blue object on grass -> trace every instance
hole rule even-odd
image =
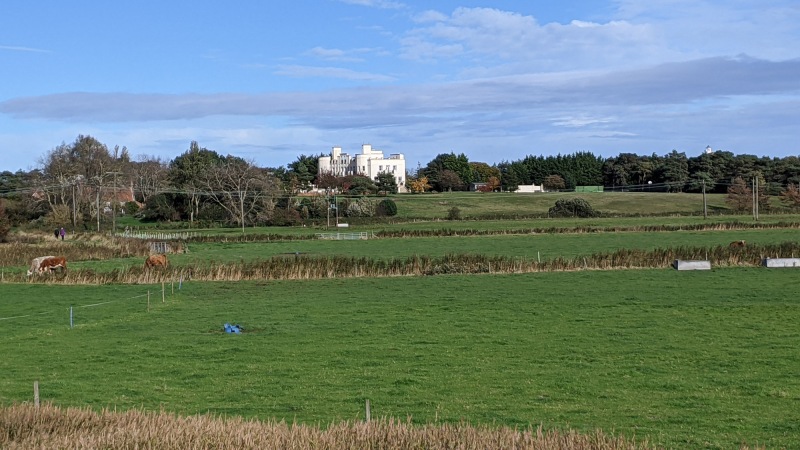
[[[231,333],[240,334],[241,332],[241,327],[238,325],[232,325],[228,323],[224,323],[224,329],[226,333]]]

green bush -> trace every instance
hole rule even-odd
[[[391,217],[397,215],[397,205],[393,200],[389,199],[383,199],[378,205],[376,215],[384,217]]]
[[[447,220],[461,220],[461,210],[457,207],[453,207],[449,209],[448,213]]]
[[[271,226],[294,226],[302,223],[300,212],[295,209],[276,208],[274,209],[271,217],[267,224]]]
[[[586,200],[579,198],[574,198],[572,199],[563,199],[557,200],[554,206],[549,209],[548,214],[551,217],[579,217],[584,218],[595,217],[597,213]]]
[[[136,214],[140,209],[140,207],[138,203],[133,201],[129,201],[124,204],[124,211],[126,215],[130,215],[132,216]]]

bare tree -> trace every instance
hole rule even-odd
[[[68,201],[71,190],[68,188],[74,178],[77,168],[70,165],[70,147],[63,143],[50,151],[38,161],[42,167],[42,175],[38,188],[38,194],[35,198],[41,201],[47,202],[48,208],[52,213],[60,205],[66,205]]]
[[[159,158],[154,156],[139,155],[136,162],[132,164],[132,170],[131,177],[133,186],[135,191],[140,197],[142,202],[145,204],[148,198],[159,193],[164,189],[166,182],[168,165]]]
[[[243,232],[248,219],[253,217],[268,205],[279,188],[278,179],[254,165],[253,161],[247,161],[237,157],[228,156],[219,164],[206,171],[201,180],[209,198],[223,208],[234,223],[240,224]]]
[[[76,219],[77,212],[81,210],[89,211],[91,217],[97,217],[99,222],[99,203],[102,187],[102,180],[107,171],[113,170],[115,159],[109,152],[106,146],[92,137],[79,135],[73,143],[67,144],[63,143],[50,151],[39,161],[42,167],[42,176],[38,185],[41,201],[47,201],[52,212],[67,206],[71,206],[74,224]],[[123,148],[122,155],[117,151],[118,156],[124,156],[127,150]]]

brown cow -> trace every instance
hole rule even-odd
[[[729,247],[733,249],[738,248],[742,248],[746,247],[746,241],[744,240],[737,240],[739,241],[734,241],[729,244]]]
[[[49,258],[53,258],[52,254],[47,256],[43,256],[35,258],[32,261],[29,270],[27,271],[27,275],[30,276],[34,274],[34,273],[38,274],[39,273],[39,269],[42,261]]]
[[[65,257],[49,257],[41,261],[37,270],[37,273],[52,272],[60,268],[64,274],[67,270],[67,262]]]
[[[156,254],[154,255],[150,255],[146,260],[144,266],[145,268],[160,267],[168,267],[168,260],[166,254]]]

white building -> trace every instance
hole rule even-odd
[[[530,185],[518,185],[517,190],[514,192],[519,193],[527,193],[544,192],[543,187],[544,186],[532,184]]]
[[[380,173],[389,173],[393,174],[400,192],[405,191],[405,182],[406,166],[403,154],[390,154],[387,159],[381,150],[373,149],[370,144],[362,144],[362,153],[354,156],[342,152],[341,147],[333,147],[330,156],[319,157],[318,164],[318,174],[330,174],[336,176],[358,175],[367,176],[375,181]]]

